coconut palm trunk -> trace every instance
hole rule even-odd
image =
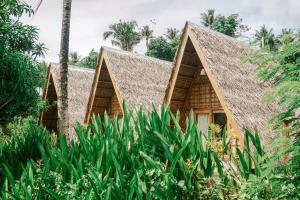
[[[70,23],[71,12],[71,8],[72,0],[64,0],[63,3],[63,17],[62,22],[61,37],[60,52],[59,56],[60,70],[60,75],[61,79],[60,82],[60,87],[61,91],[58,100],[58,129],[59,133],[63,133],[67,135],[68,139],[70,139],[69,132],[69,123],[68,102],[68,65],[69,45]]]

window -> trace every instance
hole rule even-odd
[[[209,118],[209,113],[200,113],[202,114],[197,114],[197,125],[199,129],[199,131],[203,133],[203,134],[207,134],[209,123],[210,125]]]
[[[221,113],[222,112],[218,113],[213,113],[213,123],[215,124],[217,124],[221,127],[222,133],[225,127],[226,129],[227,122],[227,118],[225,113]]]
[[[227,118],[225,113],[221,110],[214,111],[212,110],[207,110],[205,111],[201,111],[197,113],[196,111],[196,114],[197,126],[199,130],[200,131],[204,134],[206,134],[208,130],[208,128],[211,123],[217,124],[221,127],[222,133],[225,127],[226,129],[227,123]]]

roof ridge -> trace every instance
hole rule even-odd
[[[153,62],[160,62],[168,64],[172,64],[172,62],[160,59],[153,57],[148,56],[135,52],[131,52],[123,50],[110,47],[104,46],[102,46],[103,49],[110,52],[123,54],[128,55],[130,55],[141,58],[142,59],[155,61]]]
[[[227,39],[231,40],[237,43],[241,42],[238,40],[237,39],[237,38],[232,37],[220,32],[214,30],[204,26],[197,24],[193,22],[187,21],[187,24],[198,29],[200,29],[204,31],[209,32],[218,36],[223,37]]]
[[[82,67],[74,65],[69,65],[68,63],[68,69],[71,70],[79,71],[88,72],[95,72],[95,69],[84,67]],[[50,65],[51,67],[55,67],[59,68],[60,67],[59,63],[57,63],[51,62]]]

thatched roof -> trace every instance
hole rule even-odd
[[[73,127],[77,121],[83,123],[87,108],[88,100],[90,93],[94,76],[95,70],[91,69],[73,66],[69,65],[68,72],[68,95],[69,117],[70,133],[73,133]],[[49,67],[50,74],[52,77],[54,82],[54,86],[58,97],[60,96],[60,69],[59,64],[51,63]]]
[[[227,116],[231,117],[239,129],[248,128],[252,130],[256,129],[264,133],[267,120],[276,110],[275,106],[265,105],[262,101],[266,85],[258,81],[255,74],[256,65],[250,61],[245,63],[245,53],[247,49],[245,45],[235,39],[209,29],[188,22],[186,24],[179,49],[184,47],[184,37],[190,38],[198,56],[210,80],[213,84],[214,89],[223,106]],[[166,100],[170,102],[170,97],[167,96],[171,94],[173,89],[171,85],[173,80],[171,78],[167,92]],[[175,65],[180,55],[180,51],[178,49],[175,60]],[[264,134],[263,139],[268,140],[272,135]],[[171,73],[173,78],[176,74],[176,65]]]
[[[94,83],[95,95],[102,91],[100,90],[96,91],[96,88],[101,86],[98,85],[101,74],[104,67],[101,68],[101,64],[105,63],[105,67],[107,67],[110,77],[114,83],[115,92],[120,95],[121,101],[125,100],[128,107],[132,108],[141,106],[147,110],[151,110],[153,105],[158,106],[163,103],[166,88],[171,72],[172,66],[171,62],[164,61],[154,58],[130,52],[115,49],[107,47],[102,47],[100,51],[100,56],[99,63],[96,70],[96,74],[100,74],[95,78]],[[92,107],[96,105],[90,105],[90,112],[94,112]],[[91,96],[92,100],[95,97],[92,92]]]
[[[146,109],[151,109],[153,104],[156,106],[161,105],[163,102],[164,96],[168,81],[170,77],[172,67],[170,62],[164,61],[150,57],[128,52],[105,47],[104,49],[107,55],[106,63],[110,66],[115,78],[116,84],[119,90],[122,97],[126,101],[129,106],[142,106]]]

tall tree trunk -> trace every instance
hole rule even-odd
[[[71,12],[71,8],[72,0],[63,0],[63,16],[62,23],[61,38],[60,53],[59,57],[60,71],[60,76],[61,78],[60,83],[60,87],[61,91],[59,96],[58,99],[58,129],[59,133],[63,133],[67,135],[68,140],[70,139],[69,132],[69,122],[68,101],[68,63],[69,45],[70,23]]]
[[[145,38],[146,42],[146,46],[148,49],[149,41],[149,37],[147,37]]]

